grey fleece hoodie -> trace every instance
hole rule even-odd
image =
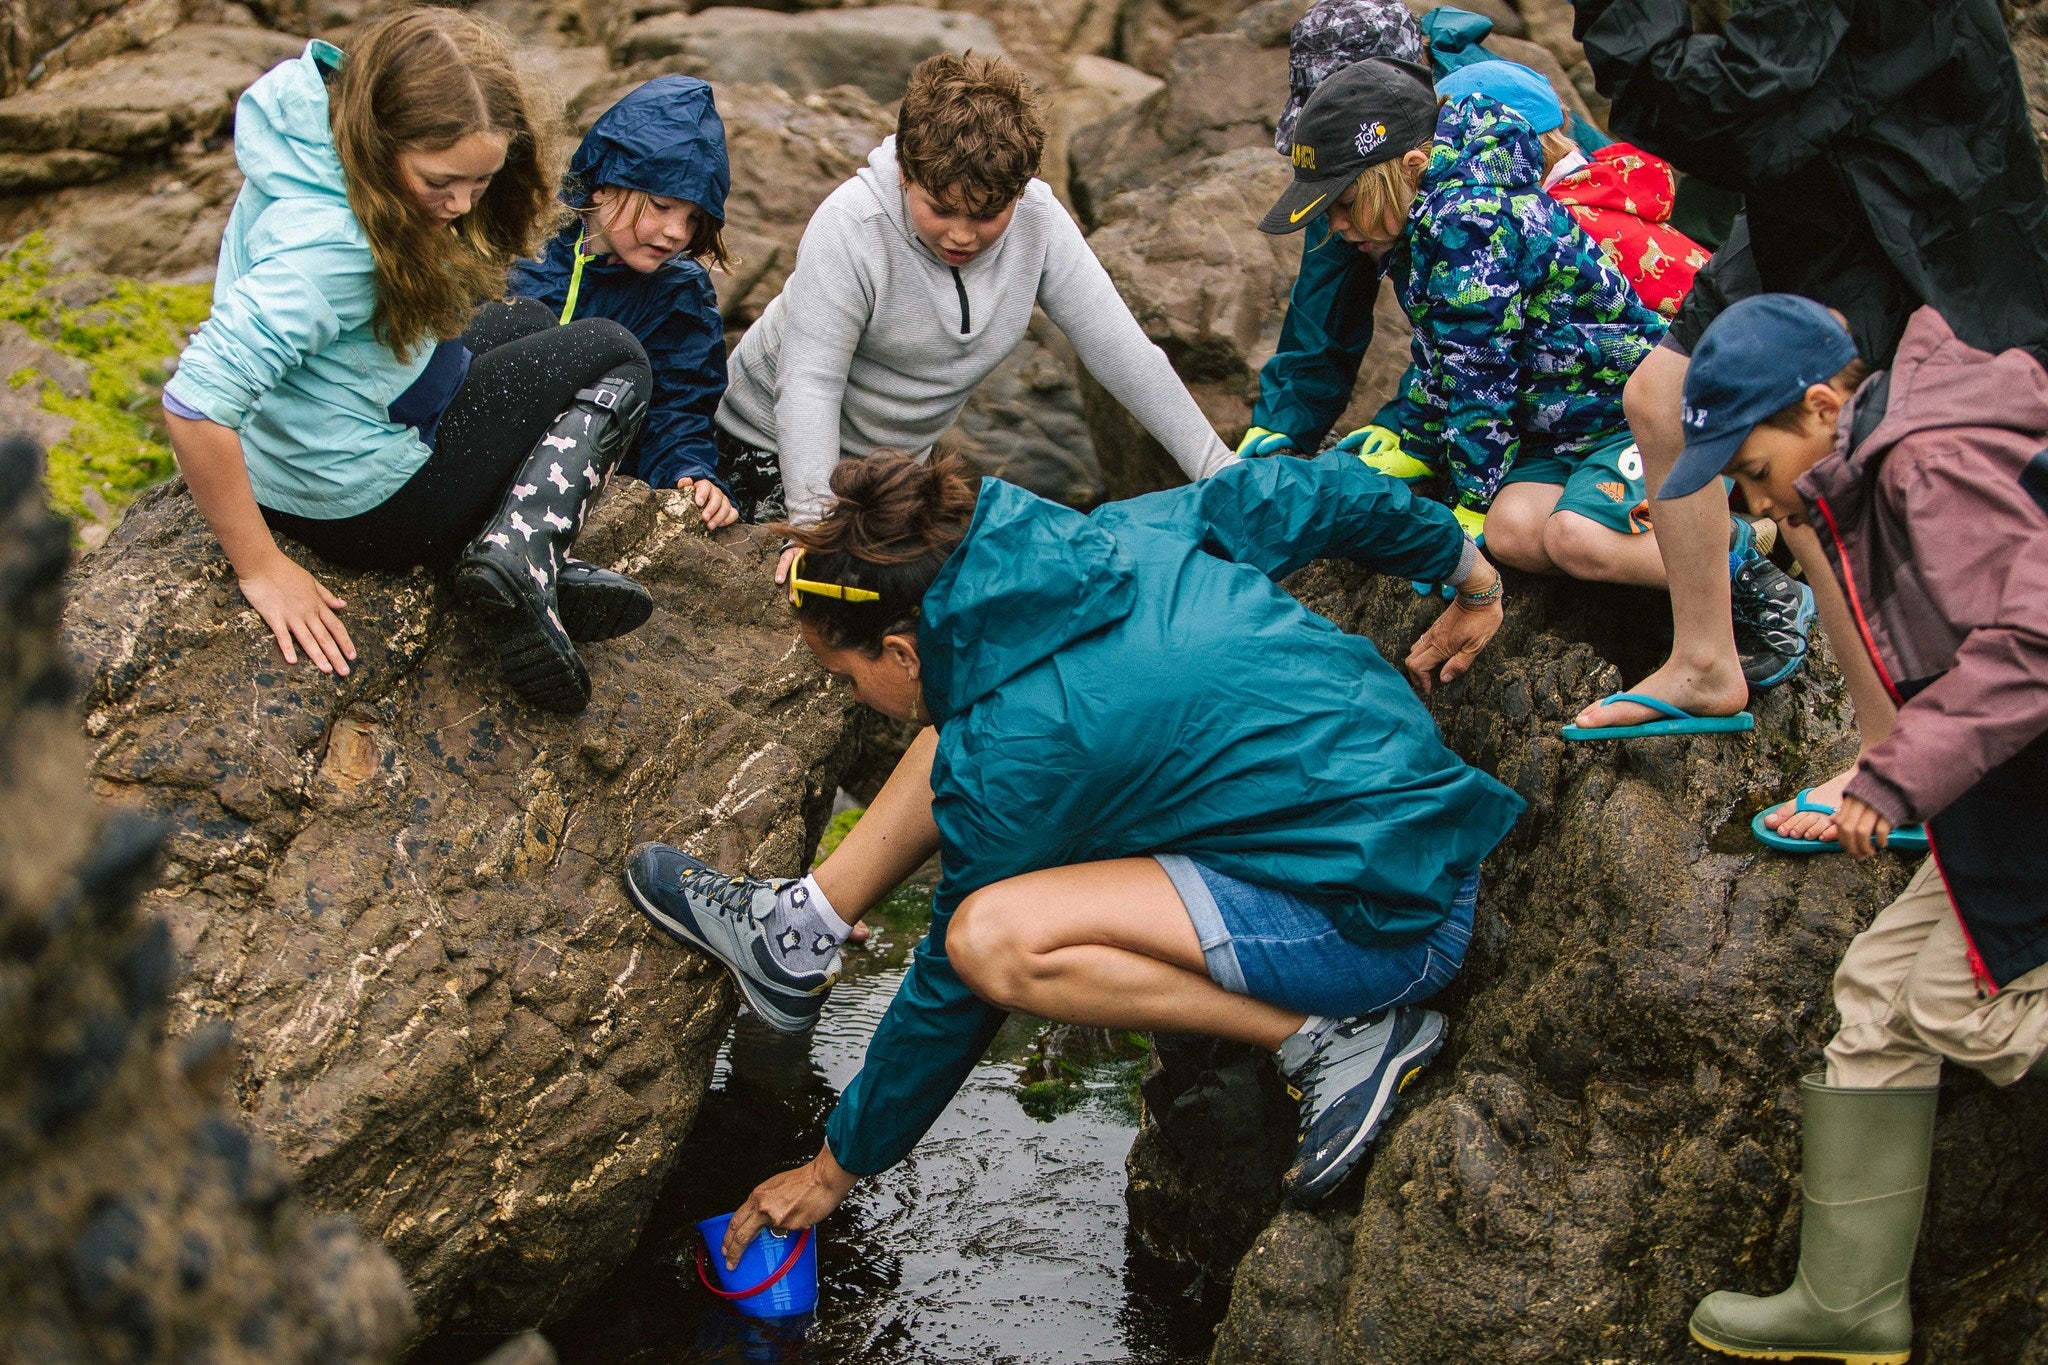
[[[1156,437],[1192,481],[1235,462],[1159,349],[1145,336],[1074,223],[1043,181],[1031,180],[1006,231],[989,249],[956,271],[919,241],[911,226],[892,136],[870,154],[868,165],[826,198],[805,228],[793,274],[730,358],[728,388],[716,416],[720,426],[748,446],[778,452],[791,520],[808,523],[822,516],[830,500],[828,481],[837,461],[884,447],[922,454],[952,425],[972,391],[1024,337],[1036,304],[1065,332],[1086,369]]]

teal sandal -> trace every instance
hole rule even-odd
[[[1624,726],[1589,727],[1573,724],[1563,727],[1561,734],[1566,740],[1579,741],[1615,740],[1646,737],[1743,732],[1754,729],[1754,717],[1746,710],[1731,716],[1701,716],[1649,695],[1623,691],[1602,698],[1599,704],[1630,702],[1642,705],[1660,713],[1665,719]]]
[[[1777,851],[1795,854],[1809,854],[1842,851],[1839,841],[1794,838],[1777,833],[1765,824],[1764,816],[1784,803],[1776,803],[1756,813],[1751,822],[1752,832],[1760,842]],[[1930,851],[1927,836],[1922,825],[1897,828],[1890,833],[1884,846],[1887,851],[1909,854],[1922,854]],[[1837,808],[1810,800],[1813,787],[1799,790],[1793,800],[1793,813],[1835,814]]]

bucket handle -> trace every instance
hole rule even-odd
[[[765,1291],[783,1279],[793,1267],[810,1242],[813,1230],[805,1227],[780,1267],[758,1285],[751,1288],[737,1291],[724,1290],[713,1284],[706,1274],[704,1245],[702,1237],[697,1239],[695,1262],[698,1277],[706,1289],[722,1299],[733,1300],[752,1297]]]

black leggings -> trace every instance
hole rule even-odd
[[[471,367],[443,415],[432,454],[411,479],[380,505],[349,518],[315,519],[263,508],[268,526],[337,563],[353,569],[404,569],[423,564],[436,568],[450,566],[491,517],[529,453],[578,393],[614,371],[638,367],[636,380],[644,394],[652,385],[644,348],[629,330],[609,320],[591,318],[558,325],[552,311],[531,299],[484,305],[462,338],[474,356]]]

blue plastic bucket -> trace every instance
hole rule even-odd
[[[794,1316],[814,1311],[818,1295],[815,1239],[811,1228],[789,1236],[764,1227],[749,1244],[736,1267],[727,1269],[721,1249],[732,1214],[725,1214],[701,1221],[697,1226],[702,1240],[696,1255],[698,1277],[712,1293],[732,1303],[742,1314],[763,1318]],[[706,1248],[719,1282],[714,1285],[705,1273]]]

